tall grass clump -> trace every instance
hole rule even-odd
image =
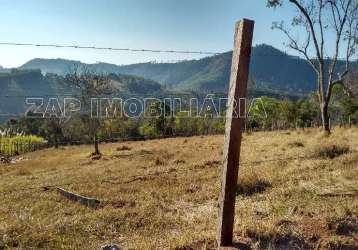
[[[251,170],[248,171],[243,172],[239,175],[237,189],[237,195],[241,195],[248,196],[258,193],[264,192],[268,187],[271,187],[271,185],[267,179],[260,176],[255,172]]]
[[[342,144],[335,144],[331,143],[329,144],[317,145],[314,150],[313,155],[315,158],[332,159],[340,156],[346,154],[350,153],[350,148],[348,145]]]
[[[42,137],[35,136],[31,135],[23,136],[16,135],[18,136],[4,136],[0,137],[0,153],[3,154],[11,155],[24,153],[28,152],[33,151],[43,146],[46,142]]]

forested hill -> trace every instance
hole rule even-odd
[[[8,114],[12,115],[17,114],[22,114],[25,112],[26,100],[27,97],[40,97],[46,99],[53,97],[57,97],[61,98],[67,96],[71,96],[75,94],[75,91],[72,87],[65,83],[63,76],[50,73],[43,75],[40,70],[12,70],[11,72],[5,73],[0,73],[0,122],[6,119]],[[160,93],[163,87],[157,82],[139,77],[120,74],[111,74],[110,76],[114,89],[113,94],[129,95],[134,94],[140,95]]]
[[[223,90],[227,89],[229,80],[231,64],[232,51],[212,57],[208,57],[200,60],[182,62],[174,64],[160,64],[146,63],[124,66],[120,67],[120,71],[129,74],[138,75],[155,80],[162,83],[171,84],[177,87],[186,89],[213,90]],[[313,90],[314,86],[315,76],[310,66],[306,61],[299,58],[290,56],[270,46],[264,45],[260,45],[253,49],[251,64],[251,78],[255,83],[264,87],[287,91],[307,93]]]
[[[104,63],[90,64],[83,64],[78,61],[72,61],[61,59],[35,59],[28,62],[19,68],[24,69],[40,69],[44,72],[49,72],[62,75],[68,73],[70,69],[77,65],[81,65],[97,72],[106,73],[120,73],[139,76],[156,81],[164,85],[169,85],[178,89],[182,89],[204,91],[225,91],[228,85],[231,63],[232,52],[228,52],[219,55],[198,60],[185,61],[176,63],[145,63],[122,66]],[[315,76],[309,64],[304,60],[300,58],[291,56],[268,45],[259,45],[253,48],[251,71],[251,79],[255,80],[255,83],[263,88],[267,88],[272,89],[297,93],[307,93],[313,90],[315,86]]]
[[[12,70],[11,72],[5,73],[0,73],[0,93],[5,96],[35,96],[73,94],[73,90],[65,82],[63,76],[50,73],[43,74],[40,70]],[[162,85],[152,80],[140,77],[121,74],[110,74],[110,78],[112,81],[113,86],[123,93],[142,94],[154,93],[162,90]]]

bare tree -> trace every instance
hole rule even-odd
[[[297,15],[292,18],[291,26],[299,32],[299,37],[295,37],[290,29],[285,26],[284,22],[277,22],[273,23],[273,27],[282,31],[288,38],[288,47],[300,53],[311,65],[317,76],[317,93],[320,104],[322,124],[326,132],[330,134],[329,115],[329,106],[332,94],[333,87],[336,85],[343,85],[348,94],[349,90],[345,84],[347,75],[351,72],[351,61],[357,52],[358,40],[358,0],[267,0],[268,7],[274,7],[281,6],[286,3],[291,4],[297,11]],[[328,42],[326,42],[333,37],[334,39],[334,47],[333,51],[329,51]],[[340,57],[344,57],[344,67],[339,63]]]
[[[81,68],[77,66],[71,71],[71,73],[66,76],[65,81],[70,85],[75,88],[76,93],[78,93],[79,100],[81,101],[81,119],[83,123],[87,128],[90,137],[93,141],[94,147],[94,155],[101,155],[99,148],[98,134],[101,124],[101,119],[96,115],[93,116],[92,109],[92,100],[102,97],[105,95],[110,94],[112,90],[111,86],[111,82],[108,76],[94,73],[85,68]]]

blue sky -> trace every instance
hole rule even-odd
[[[286,50],[283,45],[284,37],[280,32],[270,30],[272,21],[278,21],[292,16],[292,8],[267,9],[265,0],[0,0],[1,13],[0,18],[0,42],[44,43],[73,44],[106,47],[114,47],[160,49],[193,50],[222,52],[231,50],[233,42],[234,23],[243,18],[250,18],[256,21],[254,40],[255,44],[265,43]],[[7,67],[16,67],[33,58],[62,58],[78,60],[89,63],[94,63],[99,61],[120,64],[126,64],[156,60],[161,61],[197,58],[200,56],[190,55],[139,53],[115,52],[69,49],[21,47],[0,46],[0,65]]]

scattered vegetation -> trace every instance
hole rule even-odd
[[[215,249],[217,202],[220,186],[223,135],[133,142],[101,144],[102,158],[96,161],[89,161],[87,156],[91,145],[67,146],[60,149],[47,149],[23,155],[26,160],[16,162],[10,166],[0,165],[0,191],[2,198],[0,209],[1,218],[0,225],[0,248],[95,249],[108,244],[116,244],[126,249]],[[290,248],[353,249],[356,245],[357,193],[356,189],[358,150],[358,128],[344,129],[336,128],[328,139],[338,145],[348,144],[352,152],[329,160],[311,157],[312,149],[322,144],[322,139],[316,135],[319,130],[291,130],[289,134],[284,132],[256,132],[244,137],[242,148],[242,164],[239,171],[239,191],[236,204],[235,241],[242,249],[257,248],[286,249]],[[57,186],[78,194],[99,199],[103,205],[94,210],[63,198],[50,188],[44,187]],[[290,142],[301,141],[306,147],[286,147]],[[116,150],[123,145],[132,149],[128,152]],[[295,161],[297,155],[308,156]],[[154,164],[157,158],[161,160],[163,164]],[[282,159],[276,162],[271,159]]]

